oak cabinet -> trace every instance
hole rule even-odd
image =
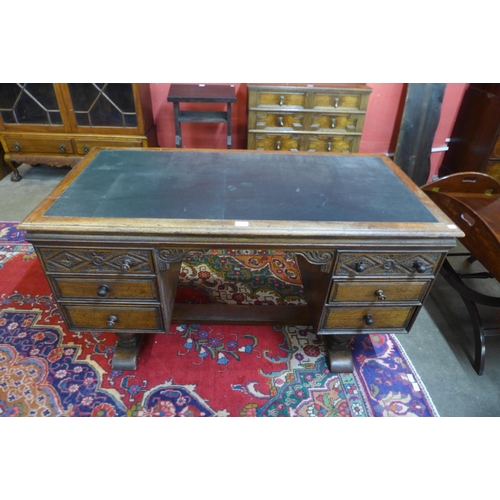
[[[94,147],[153,147],[158,145],[153,117],[149,84],[119,83],[1,83],[0,88],[0,142],[5,152],[4,159],[12,171],[11,180],[16,181],[22,180],[17,168],[22,162],[33,165],[44,164],[57,167],[66,166],[74,166]]]
[[[302,151],[342,153],[343,152],[358,153],[369,96],[371,89],[364,84],[329,84],[315,85],[248,85],[248,149],[265,150]]]

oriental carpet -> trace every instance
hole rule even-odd
[[[137,370],[133,372],[113,370],[110,364],[116,336],[108,332],[70,332],[66,329],[35,252],[14,223],[0,222],[0,416],[250,416],[261,417],[286,416],[319,417],[438,416],[425,388],[394,335],[358,335],[351,344],[355,368],[353,374],[330,374],[325,361],[323,344],[307,325],[288,326],[190,325],[172,325],[168,334],[145,335]],[[211,302],[254,305],[266,307],[305,303],[299,273],[294,259],[280,252],[217,251],[201,257],[194,256],[183,263],[176,301],[195,303]]]

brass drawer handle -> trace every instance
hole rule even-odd
[[[420,261],[416,261],[414,264],[414,267],[418,273],[422,273],[426,272],[427,268],[424,264],[424,263]]]
[[[110,315],[108,318],[107,327],[112,328],[114,328],[116,324],[117,320],[118,322],[118,317],[113,315]]]
[[[277,141],[276,142],[276,150],[280,150],[281,148],[281,141],[279,140]]]
[[[363,319],[364,319],[366,325],[371,325],[375,322],[370,314],[366,314]]]
[[[109,290],[108,286],[103,284],[99,288],[97,294],[100,297],[106,297],[107,294]]]
[[[282,106],[284,103],[284,99],[285,99],[284,95],[280,95],[279,100],[279,106]]]
[[[19,152],[21,149],[20,145],[17,141],[15,142],[14,143],[14,148],[16,152]]]
[[[63,144],[60,144],[60,150],[63,154],[64,153],[66,152],[66,148],[65,144],[61,143]]]
[[[332,129],[336,127],[336,118],[332,118],[331,121],[331,127]]]
[[[281,117],[278,117],[278,126],[282,127],[284,126],[283,117],[279,116]]]
[[[339,98],[337,97],[335,98],[334,99],[334,108],[338,108],[339,106]]]
[[[375,294],[378,298],[379,301],[384,301],[386,300],[386,296],[384,294],[383,290],[377,290],[375,293]]]

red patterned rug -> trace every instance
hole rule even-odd
[[[167,335],[145,335],[137,370],[133,372],[112,370],[110,363],[116,336],[107,332],[67,332],[36,255],[14,223],[0,223],[0,416],[300,416],[305,417],[438,416],[425,388],[396,338],[391,335],[373,335],[357,336],[351,345],[355,367],[353,374],[331,374],[326,365],[322,341],[306,326],[172,325]],[[196,257],[183,263],[177,302],[214,302],[281,305],[304,302],[298,270],[294,261],[281,253],[214,252],[200,259]]]

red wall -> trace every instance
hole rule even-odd
[[[360,148],[360,153],[394,153],[404,106],[406,85],[402,83],[367,83],[372,88]],[[173,118],[173,104],[166,102],[170,84],[154,83],[151,87],[154,114],[160,147],[175,147],[175,136]],[[183,123],[182,128],[183,147],[192,148],[224,149],[226,142],[226,128],[224,124],[209,124]],[[447,85],[442,105],[440,120],[432,148],[446,147],[445,139],[450,137],[461,101],[468,84],[452,83]],[[233,106],[232,135],[233,149],[246,149],[247,133],[247,84],[234,83],[237,101]],[[431,169],[430,178],[437,173],[445,152],[432,152],[431,157]],[[204,110],[225,110],[225,105],[203,105]],[[200,104],[181,104],[181,109],[199,109]]]

